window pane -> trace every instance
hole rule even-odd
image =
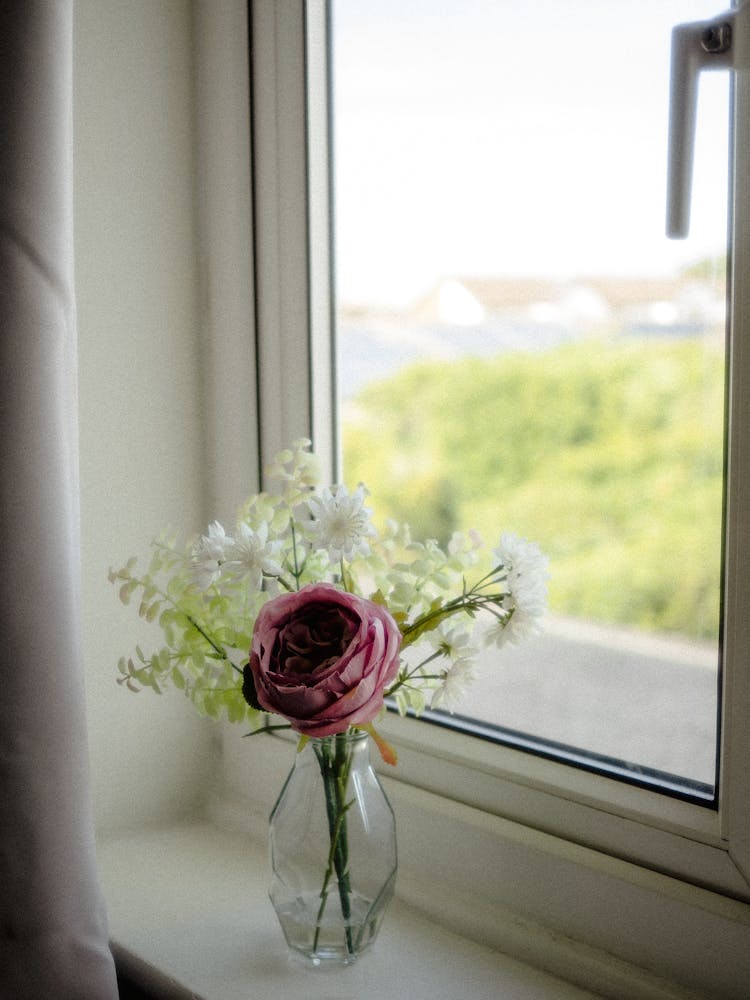
[[[506,529],[540,541],[551,558],[551,612],[545,635],[522,647],[486,654],[462,712],[493,734],[505,730],[618,763],[627,772],[663,772],[672,784],[710,794],[715,783],[722,548],[728,84],[726,73],[702,75],[691,236],[677,243],[664,237],[669,46],[673,24],[715,15],[715,2],[475,0],[403,3],[336,0],[333,5],[334,142],[339,403],[345,480],[369,484],[376,518],[408,521],[415,535],[447,540],[453,530],[476,527],[491,550]]]

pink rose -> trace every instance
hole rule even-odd
[[[298,732],[311,736],[328,736],[345,731],[351,725],[363,724],[372,720],[382,708],[384,688],[395,678],[398,670],[401,637],[398,627],[386,609],[370,601],[323,583],[309,585],[296,592],[282,594],[263,605],[255,623],[249,665],[257,703],[262,709],[285,717]]]

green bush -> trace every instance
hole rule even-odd
[[[344,425],[344,466],[348,483],[367,482],[377,522],[392,517],[410,524],[415,534],[446,541],[454,529],[476,527],[490,546],[504,529],[538,540],[551,557],[550,603],[555,612],[700,637],[715,637],[718,622],[722,507],[724,357],[720,346],[699,341],[622,340],[578,343],[549,351],[411,365],[393,378],[367,386],[347,409]]]

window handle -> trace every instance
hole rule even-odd
[[[666,233],[669,238],[680,239],[688,237],[689,227],[699,75],[702,70],[734,68],[735,62],[735,39],[737,11],[731,10],[713,19],[677,25],[672,31],[671,54]]]

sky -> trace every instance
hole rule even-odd
[[[334,103],[337,284],[340,302],[399,306],[416,300],[441,278],[457,276],[572,276],[592,274],[669,274],[700,258],[725,251],[728,72],[701,74],[691,236],[685,241],[668,241],[664,234],[670,32],[674,24],[714,16],[723,8],[718,0],[421,0],[334,0]]]

